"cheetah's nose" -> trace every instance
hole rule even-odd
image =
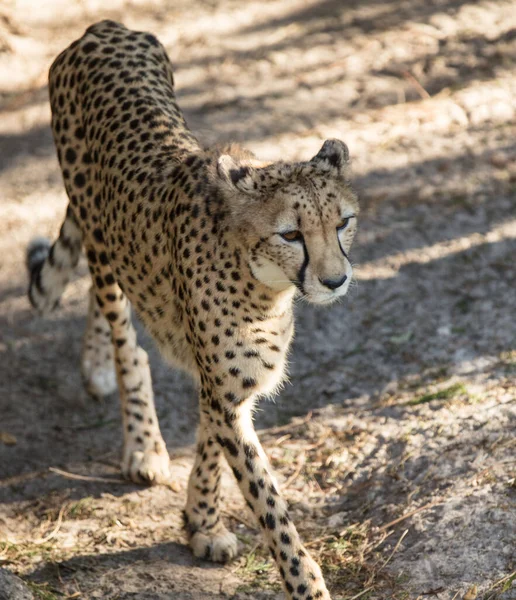
[[[347,275],[344,275],[342,278],[338,279],[323,279],[319,278],[320,283],[331,290],[334,290],[338,288],[344,284],[347,279]]]

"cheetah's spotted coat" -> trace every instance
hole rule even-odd
[[[310,162],[261,164],[251,154],[237,148],[203,150],[188,128],[175,102],[172,71],[166,52],[153,35],[128,30],[118,23],[104,21],[93,26],[57,58],[50,71],[50,92],[54,138],[70,203],[58,240],[51,246],[38,239],[28,249],[28,265],[31,273],[30,300],[42,313],[54,309],[84,246],[93,283],[81,367],[88,390],[97,395],[109,394],[118,385],[122,406],[124,437],[123,474],[135,481],[160,482],[169,479],[169,459],[156,416],[147,355],[138,345],[130,314],[130,302],[168,360],[189,371],[197,380],[200,392],[200,419],[196,460],[189,481],[185,520],[194,554],[224,562],[237,554],[236,537],[224,527],[219,514],[220,460],[225,456],[252,511],[256,514],[290,600],[329,599],[320,569],[302,545],[252,425],[251,411],[258,396],[275,391],[284,376],[286,355],[293,332],[292,300],[296,293],[315,303],[328,303],[345,294],[352,272],[347,255],[356,228],[357,201],[349,185],[347,146],[330,139]]]

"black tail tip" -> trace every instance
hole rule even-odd
[[[44,262],[49,253],[51,245],[48,239],[39,237],[41,238],[32,239],[27,248],[26,257],[26,266],[31,273],[36,267]]]

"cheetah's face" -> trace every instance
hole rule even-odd
[[[349,167],[347,146],[337,140],[328,140],[314,158],[308,162],[288,164],[280,163],[258,168],[236,163],[228,156],[219,158],[219,174],[240,193],[229,195],[236,223],[249,250],[251,272],[257,279],[271,288],[280,291],[295,286],[307,301],[319,304],[330,303],[346,294],[352,277],[352,270],[348,254],[357,226],[358,205],[356,197],[349,184]]]

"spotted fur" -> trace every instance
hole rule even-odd
[[[42,313],[54,309],[84,246],[93,283],[81,366],[86,385],[93,394],[104,395],[119,387],[124,429],[123,474],[137,482],[161,482],[169,479],[169,458],[157,421],[147,355],[139,345],[131,320],[131,304],[167,359],[191,373],[198,383],[200,411],[197,452],[189,482],[185,521],[194,555],[224,562],[237,555],[236,539],[220,520],[220,485],[222,456],[228,461],[249,506],[258,519],[290,600],[329,599],[320,569],[302,545],[252,424],[252,410],[258,397],[275,392],[284,377],[286,356],[293,333],[292,301],[296,294],[316,304],[330,303],[346,293],[352,273],[347,254],[354,235],[358,205],[349,183],[347,146],[337,140],[327,140],[317,155],[307,162],[262,163],[237,146],[204,150],[189,130],[175,101],[171,64],[164,49],[153,35],[129,30],[119,24],[107,20],[93,26],[58,57],[50,69],[50,93],[54,139],[70,204],[59,238],[53,245],[37,240],[28,250],[31,301]]]

